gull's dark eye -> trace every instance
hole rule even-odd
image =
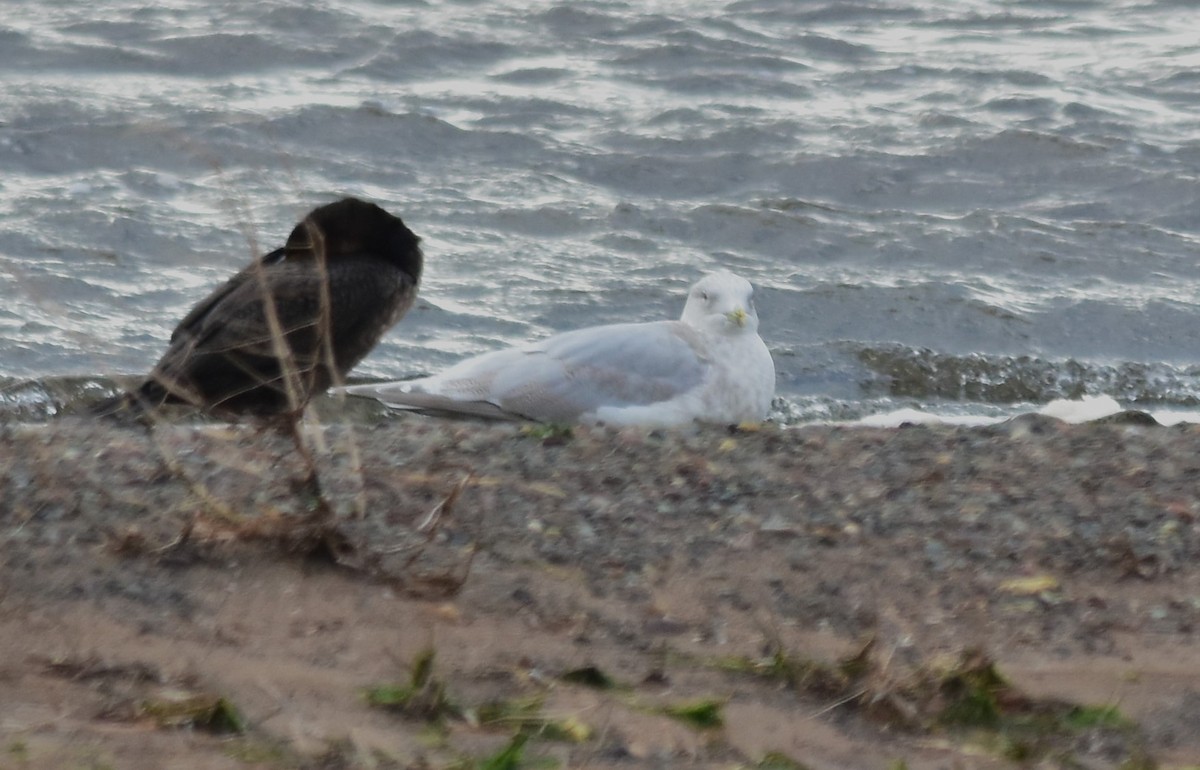
[[[709,295],[707,291],[702,291],[700,294],[701,299],[705,301],[709,300]]]

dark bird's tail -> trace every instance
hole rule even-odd
[[[138,419],[165,403],[167,394],[163,388],[152,381],[148,381],[136,389],[108,398],[89,407],[85,413],[91,416],[124,419]]]

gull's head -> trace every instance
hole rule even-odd
[[[753,301],[753,288],[747,280],[729,272],[723,271],[706,275],[691,287],[681,320],[690,326],[729,333],[757,333],[758,319]]]

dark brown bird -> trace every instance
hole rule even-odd
[[[337,382],[373,348],[385,331],[401,318],[414,303],[423,264],[418,238],[397,218],[373,203],[347,198],[315,209],[293,229],[284,246],[254,261],[193,308],[173,331],[168,349],[143,384],[131,392],[96,407],[94,413],[111,414],[126,410],[137,413],[166,404],[185,404],[215,413],[262,415],[299,415],[309,400]]]

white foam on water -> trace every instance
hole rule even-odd
[[[1066,399],[1058,399],[1050,402],[1037,411],[1038,414],[1062,420],[1066,422],[1075,424],[1095,420],[1121,412],[1123,408],[1115,399],[1107,395],[1085,396],[1078,400]]]
[[[872,415],[849,423],[864,427],[897,427],[903,424],[970,426],[985,426],[999,423],[1016,415],[1004,416],[964,414],[945,415],[912,408],[905,408]],[[1124,407],[1113,397],[1107,395],[1083,396],[1079,399],[1059,399],[1052,401],[1037,409],[1035,413],[1073,424],[1078,424],[1096,420],[1124,411]],[[1164,412],[1154,413],[1155,419],[1165,425],[1181,422],[1200,422],[1200,412]]]
[[[1165,426],[1170,426],[1180,424],[1191,424],[1200,423],[1200,411],[1176,410],[1161,410],[1151,412],[1152,417],[1159,423]]]
[[[904,424],[931,425],[950,425],[968,427],[985,426],[1001,422],[1007,418],[981,415],[942,415],[926,412],[911,407],[868,416],[849,424],[862,427],[898,427]]]

